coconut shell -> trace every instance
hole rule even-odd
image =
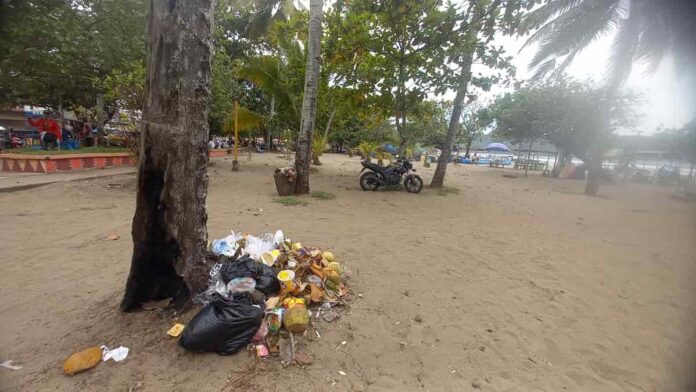
[[[98,347],[92,347],[73,354],[65,361],[63,370],[65,374],[70,375],[95,367],[98,363],[102,361],[102,348]]]

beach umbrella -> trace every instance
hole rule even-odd
[[[490,151],[496,151],[507,152],[511,149],[502,143],[496,143],[491,143],[486,146],[485,150]]]

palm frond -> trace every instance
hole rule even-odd
[[[631,71],[632,67],[632,63],[636,53],[640,32],[642,15],[639,8],[640,6],[638,1],[630,1],[626,17],[620,25],[619,31],[612,45],[612,49],[613,53],[608,64],[608,85],[610,90],[614,90],[624,83]]]
[[[671,22],[665,13],[665,9],[661,4],[657,4],[653,2],[644,2],[639,5],[641,29],[640,35],[635,53],[635,59],[646,62],[648,66],[647,72],[652,72],[656,71],[667,49],[675,44],[672,40],[670,33],[670,28],[673,27]],[[696,38],[692,35],[691,39],[692,43]]]
[[[551,57],[564,56],[583,49],[593,41],[615,29],[621,18],[619,10],[619,2],[609,1],[605,3],[597,3],[589,4],[585,2],[555,19],[544,27],[549,30],[541,40],[539,49],[530,63],[530,67],[536,67]],[[609,8],[604,7],[607,3],[611,4]]]
[[[282,104],[289,104],[293,101],[291,95],[287,87],[283,82],[283,78],[280,61],[276,58],[271,56],[264,56],[252,60],[245,66],[239,70],[239,76],[244,79],[253,83],[267,94],[275,96],[276,100]]]
[[[238,130],[242,131],[250,129],[258,129],[266,118],[248,109],[244,108],[240,106],[239,111],[237,115],[237,120]],[[231,111],[227,117],[226,115],[224,127],[234,133],[234,113]]]
[[[536,67],[535,71],[531,78],[532,81],[538,81],[542,79],[550,73],[556,68],[556,60],[557,59],[553,58],[548,60]]]
[[[255,129],[259,128],[264,118],[264,117],[252,111],[245,108],[240,107],[238,115],[238,125],[240,130]]]
[[[553,17],[557,15],[562,14],[575,7],[585,0],[558,0],[554,1],[550,1],[530,13],[527,18],[531,28],[535,28],[539,27]]]

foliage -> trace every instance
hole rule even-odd
[[[457,136],[456,142],[464,143],[466,147],[464,153],[468,155],[471,144],[477,139],[483,136],[485,130],[491,126],[493,119],[489,108],[481,106],[480,102],[476,101],[471,101],[464,109],[462,116],[462,122],[461,131]]]
[[[44,1],[0,1],[0,104],[37,104],[55,107],[62,105],[67,108],[93,106],[97,94],[104,92],[98,82],[122,67],[128,69],[135,63],[143,61],[145,50],[144,33],[146,7],[142,0],[77,0],[73,1],[48,0]]]
[[[371,154],[375,152],[378,146],[376,143],[371,142],[363,141],[357,147],[358,150],[364,159],[369,160],[367,161],[371,160]]]
[[[336,198],[336,195],[332,193],[328,192],[320,191],[314,191],[309,195],[313,198],[323,200],[332,200]]]
[[[395,126],[401,150],[412,141],[405,125],[407,117],[434,87],[437,80],[435,68],[442,66],[447,38],[455,23],[455,15],[453,7],[445,7],[440,0],[397,0],[378,2],[363,0],[347,4],[345,22],[354,25],[359,23],[362,27],[353,32],[348,39],[354,46],[352,47],[353,59],[357,64],[347,70],[343,68],[342,76],[348,80],[361,79],[360,85],[373,85],[371,97],[374,105],[395,118]]]
[[[637,97],[629,94],[614,97],[609,101],[605,90],[594,88],[588,83],[583,83],[568,79],[560,79],[526,86],[512,93],[507,94],[497,99],[491,107],[491,114],[496,122],[496,128],[493,134],[497,137],[517,142],[543,139],[547,140],[561,150],[573,154],[580,159],[588,161],[594,148],[604,151],[609,147],[615,129],[632,127],[636,117],[632,109]]]
[[[283,196],[285,197],[280,197],[273,199],[273,202],[284,205],[285,206],[307,206],[308,202],[298,197],[294,196]]]
[[[670,152],[679,156],[686,161],[693,164],[696,164],[696,120],[693,120],[680,128],[661,130],[652,138],[657,140],[653,141],[656,145],[657,143],[661,144],[663,148]]]

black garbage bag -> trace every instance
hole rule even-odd
[[[267,297],[276,296],[280,291],[280,283],[276,276],[275,271],[270,267],[265,264],[257,262],[248,256],[244,256],[235,261],[229,260],[225,261],[221,267],[219,272],[222,279],[226,284],[231,280],[237,278],[250,277],[256,280],[256,290],[260,291]]]
[[[199,352],[207,351],[225,355],[234,354],[249,343],[262,323],[264,315],[264,306],[257,307],[252,304],[252,298],[246,293],[234,296],[230,301],[219,296],[209,304],[203,307],[200,311],[187,325],[178,344],[187,350]]]

